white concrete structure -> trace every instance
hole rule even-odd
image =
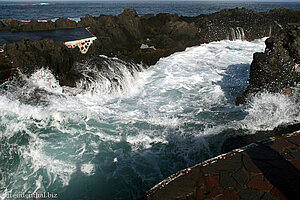
[[[73,48],[78,47],[80,50],[82,54],[86,54],[89,48],[94,41],[95,39],[96,41],[97,37],[92,37],[88,38],[85,38],[80,40],[70,41],[63,43],[69,48]]]
[[[296,72],[299,73],[300,73],[300,64],[296,64],[295,69]]]
[[[156,50],[157,49],[153,46],[149,46],[146,44],[142,44],[140,47],[140,49],[152,49]]]

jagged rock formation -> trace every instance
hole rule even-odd
[[[23,41],[14,45],[12,49],[8,49],[1,53],[1,61],[0,65],[3,72],[8,70],[12,73],[0,74],[0,82],[4,81],[14,73],[16,68],[29,73],[38,67],[49,67],[60,81],[61,85],[75,86],[74,81],[78,75],[74,74],[72,70],[74,62],[80,62],[100,54],[111,57],[115,56],[125,61],[137,63],[143,63],[149,66],[156,63],[161,57],[165,57],[177,51],[181,51],[188,47],[219,40],[237,38],[235,31],[239,31],[240,37],[249,40],[256,39],[278,33],[281,27],[285,27],[288,23],[300,21],[300,11],[284,9],[276,9],[272,11],[264,13],[260,13],[250,10],[235,8],[237,9],[225,10],[209,15],[200,15],[196,17],[185,17],[174,14],[159,14],[155,16],[150,14],[139,17],[137,13],[134,9],[126,9],[119,16],[103,15],[96,17],[87,15],[78,22],[71,21],[66,18],[61,18],[56,21],[40,22],[33,20],[30,22],[20,22],[13,20],[0,22],[0,30],[23,31],[36,31],[62,29],[80,27],[89,27],[90,32],[94,34],[98,39],[91,45],[86,55],[80,55],[77,48],[72,50],[65,48],[60,44],[52,43],[48,41],[32,43],[28,41]],[[139,47],[147,45],[154,48],[141,48]]]
[[[49,68],[59,81],[61,85],[67,85],[72,87],[76,86],[75,82],[75,78],[71,74],[72,69],[70,68],[73,66],[75,59],[74,60],[77,51],[73,52],[64,45],[59,43],[56,43],[51,40],[47,39],[35,42],[27,40],[23,40],[17,43],[14,43],[11,48],[5,50],[5,56],[2,56],[3,60],[0,64],[1,67],[7,71],[11,71],[17,68],[23,74],[28,75],[32,74],[36,70],[42,68]]]
[[[300,63],[300,24],[290,24],[290,25],[282,29],[279,34],[271,37],[266,40],[266,47],[265,52],[261,53],[255,53],[250,69],[249,85],[246,90],[241,96],[237,98],[236,103],[238,104],[243,103],[252,95],[256,93],[264,91],[271,92],[286,92],[290,94],[292,93],[292,89],[298,85],[300,81],[299,65]]]
[[[30,31],[43,31],[47,30],[66,29],[71,28],[82,27],[75,22],[65,17],[61,17],[63,18],[60,18],[54,22],[53,23],[50,19],[48,22],[37,22],[39,21],[33,19],[29,22],[22,22],[15,20],[8,20],[0,21],[0,30],[9,30],[13,32]]]

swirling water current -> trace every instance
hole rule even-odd
[[[40,194],[48,192],[58,195],[59,199],[137,199],[148,189],[176,171],[193,165],[218,154],[228,130],[242,130],[249,133],[259,130],[269,130],[283,123],[299,120],[299,105],[291,98],[278,94],[261,94],[254,97],[248,107],[234,106],[235,97],[246,88],[253,53],[265,50],[264,38],[253,42],[224,40],[190,48],[161,59],[147,70],[130,72],[115,58],[106,58],[113,67],[117,67],[122,74],[121,81],[122,89],[109,90],[112,86],[108,80],[100,76],[89,83],[92,90],[76,90],[60,86],[48,69],[41,69],[26,79],[26,84],[21,87],[10,82],[4,83],[14,89],[10,91],[2,92],[0,96],[0,197],[5,198],[12,194]],[[32,104],[32,96],[37,100]]]

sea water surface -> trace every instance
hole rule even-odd
[[[142,72],[129,73],[123,65],[114,58],[107,58],[109,63],[125,75],[119,78],[123,89],[112,88],[110,82],[99,75],[99,79],[91,83],[91,90],[72,91],[71,88],[61,87],[48,69],[39,70],[26,80],[26,84],[20,86],[13,81],[5,83],[5,87],[9,89],[0,94],[0,151],[0,197],[4,198],[12,194],[42,194],[46,192],[58,195],[59,199],[135,199],[143,195],[146,190],[176,171],[193,165],[218,154],[225,137],[232,130],[250,133],[260,130],[270,130],[280,124],[300,120],[298,103],[292,98],[278,94],[260,94],[254,97],[248,107],[234,106],[235,97],[246,88],[253,53],[265,50],[264,38],[253,42],[224,40],[190,48],[159,60],[157,64]]]
[[[78,82],[78,89],[61,87],[50,71],[45,68],[37,71],[29,77],[24,76],[22,84],[15,80],[9,81],[0,86],[0,199],[8,199],[13,195],[49,194],[62,199],[95,199],[100,200],[123,199],[135,199],[143,195],[145,191],[173,173],[217,155],[227,134],[232,133],[253,133],[259,130],[270,130],[279,125],[300,120],[299,111],[299,101],[283,95],[262,93],[253,97],[248,106],[235,106],[235,97],[243,92],[248,83],[249,68],[254,52],[261,52],[265,49],[264,38],[250,42],[237,40],[233,41],[224,40],[190,48],[162,59],[155,65],[146,70],[130,70],[116,58],[107,58],[101,56],[111,68],[112,75],[122,84],[117,86],[91,66],[82,65],[80,70],[87,75],[93,72],[94,76],[91,82]],[[54,20],[59,17],[64,16],[77,21],[87,13],[96,16],[103,14],[120,14],[126,6],[135,8],[140,15],[151,13],[176,13],[180,15],[193,16],[215,12],[225,8],[244,7],[258,11],[266,11],[280,7],[300,9],[300,3],[224,2],[93,2],[86,3],[74,2],[26,2],[0,1],[0,20],[12,19],[23,20]]]
[[[124,8],[134,8],[139,15],[164,13],[168,13],[186,16],[197,16],[201,14],[210,14],[225,9],[232,9],[237,7],[242,8],[242,7],[260,12],[265,12],[277,8],[284,8],[300,10],[300,2],[270,2],[258,1],[254,2],[238,1],[180,1],[141,1],[66,1],[0,1],[0,8],[1,12],[0,16],[0,20],[9,20],[13,19],[15,20],[30,21],[32,18],[40,21],[55,20],[61,17],[67,17],[72,20],[78,21],[87,14],[94,16],[99,16],[100,14],[113,15],[117,15],[123,12]]]

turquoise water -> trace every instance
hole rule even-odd
[[[239,107],[234,105],[235,97],[243,91],[247,83],[252,54],[264,50],[264,38],[253,42],[241,41],[221,41],[190,48],[162,59],[155,65],[146,70],[130,70],[116,58],[104,58],[112,70],[105,77],[97,73],[97,69],[88,65],[77,66],[88,75],[90,71],[96,74],[90,82],[80,81],[77,89],[61,87],[48,69],[41,69],[28,78],[24,77],[26,83],[21,86],[13,81],[4,84],[8,89],[0,94],[0,151],[0,196],[4,198],[14,194],[57,194],[58,199],[135,199],[143,195],[145,191],[176,171],[193,165],[218,154],[225,135],[232,130],[251,133],[255,131],[272,129],[279,124],[299,120],[299,106],[294,100],[280,94],[261,94],[254,97],[248,107]],[[113,75],[122,85],[115,85],[108,77]]]

